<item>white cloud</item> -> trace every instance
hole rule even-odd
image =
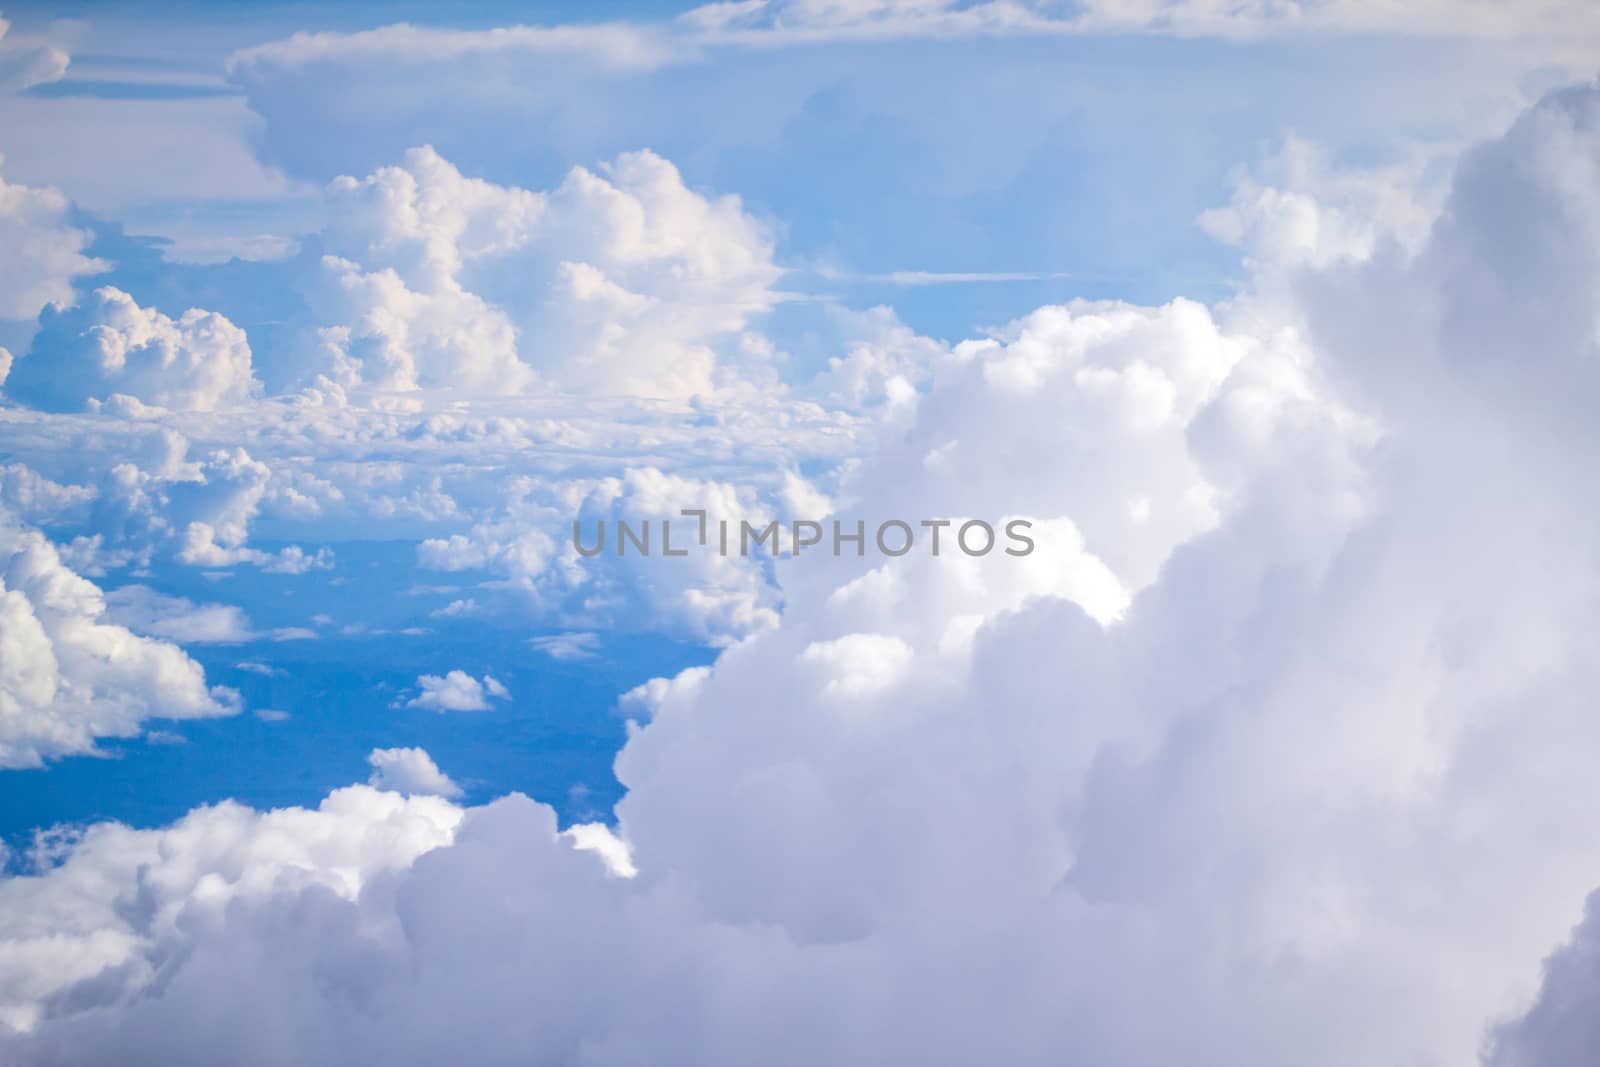
[[[245,613],[237,606],[218,604],[198,604],[185,598],[165,595],[145,586],[128,585],[106,594],[107,616],[115,622],[137,632],[173,641],[180,644],[203,643],[233,644],[248,641],[255,637]]]
[[[1257,269],[1290,270],[1308,265],[1325,268],[1343,260],[1369,260],[1383,242],[1397,242],[1410,252],[1422,245],[1446,191],[1427,181],[1428,166],[1441,151],[1414,148],[1407,158],[1388,166],[1356,171],[1333,169],[1316,145],[1292,136],[1254,172],[1242,170],[1235,175],[1233,196],[1227,206],[1206,211],[1198,222],[1218,240],[1246,251],[1247,264]]]
[[[466,260],[504,253],[525,244],[544,207],[542,195],[466,178],[428,147],[410,150],[403,166],[384,167],[361,181],[345,176],[330,184],[327,195],[331,219],[321,268],[328,282],[318,287],[321,316],[331,324],[318,333],[326,371],[340,384],[401,392],[421,388],[457,388],[468,392],[517,393],[533,382],[531,369],[518,359],[515,331],[506,314],[462,287],[458,276]]]
[[[91,239],[88,231],[71,226],[68,200],[56,190],[9,183],[0,177],[0,246],[8,250],[0,262],[0,319],[31,319],[50,302],[69,306],[74,300],[72,285],[76,278],[108,269],[106,264],[82,254]],[[0,373],[0,385],[4,384],[7,375]],[[4,361],[0,359],[0,371],[4,370]]]
[[[324,241],[332,255],[359,258],[369,269],[394,271],[406,283],[424,290],[438,290],[456,278],[466,262],[485,256],[501,255],[527,245],[547,207],[545,195],[464,176],[429,146],[410,149],[401,165],[385,167],[366,178],[339,177],[329,186],[328,197],[334,209]]]
[[[93,752],[98,738],[135,736],[146,718],[197,718],[235,714],[239,709],[238,694],[220,687],[207,688],[202,668],[172,644],[136,635],[109,616],[102,590],[65,567],[52,544],[41,535],[0,515],[0,704],[0,767],[29,767],[65,755]]]
[[[426,751],[420,748],[373,749],[367,758],[374,770],[368,782],[372,787],[412,795],[430,795],[451,798],[459,797],[463,791],[450,777],[441,771]]]
[[[596,401],[537,394],[519,398],[427,403],[418,411],[310,405],[280,398],[225,412],[173,412],[141,419],[42,413],[18,407],[0,410],[0,435],[11,452],[28,460],[0,470],[0,499],[12,501],[65,540],[80,537],[85,516],[93,532],[72,547],[74,566],[93,574],[167,558],[210,569],[247,565],[273,572],[303,573],[334,563],[330,541],[382,531],[383,538],[428,540],[419,558],[430,567],[480,569],[512,583],[517,599],[556,613],[545,624],[582,628],[581,574],[559,560],[575,513],[618,471],[641,468],[622,484],[617,506],[627,515],[656,505],[653,478],[698,507],[704,484],[718,501],[737,484],[749,498],[789,499],[788,470],[802,462],[826,468],[858,446],[865,428],[858,418],[799,400],[733,398],[672,406],[641,400]],[[701,609],[685,601],[687,571],[651,594],[665,606],[669,626],[716,630],[723,621],[760,620],[738,604],[764,598],[759,577],[728,570],[701,583],[715,594]],[[451,599],[476,600],[486,611],[505,612],[511,592],[462,587]],[[264,549],[251,541],[261,523],[304,544]],[[627,582],[628,571],[601,560],[589,569],[598,581]],[[707,462],[726,474],[726,484],[685,475]],[[633,600],[631,622],[649,628],[649,610]],[[587,516],[604,512],[609,496],[600,492]],[[77,444],[67,452],[49,445],[66,435]]]
[[[96,493],[92,486],[66,485],[55,482],[21,463],[0,464],[0,505],[23,520],[35,522],[46,519],[59,519],[69,513],[84,510],[83,506],[95,499]]]
[[[188,741],[185,736],[174,731],[155,729],[157,730],[147,730],[143,735],[143,740],[149,745],[166,747],[187,745]]]
[[[229,907],[244,908],[280,893],[308,893],[307,902],[355,898],[366,885],[450,840],[461,813],[444,800],[428,796],[404,797],[356,785],[333,793],[315,810],[289,808],[261,814],[230,802],[200,809],[162,830],[136,830],[110,823],[88,827],[63,858],[35,855],[36,874],[0,880],[0,1029],[31,1026],[46,1002],[89,1008],[120,988],[136,988],[155,978],[197,926],[216,929]]]
[[[215,569],[249,563],[271,573],[296,574],[331,566],[332,552],[324,547],[310,552],[295,544],[270,553],[248,546],[249,528],[270,496],[280,502],[287,496],[290,510],[294,510],[297,495],[292,486],[274,485],[273,469],[237,445],[213,450],[204,458],[193,462],[187,458],[189,443],[182,435],[164,428],[153,439],[141,443],[146,454],[135,461],[119,459],[106,475],[102,503],[104,526],[126,539],[141,543],[146,555],[159,545],[170,548],[180,563]]]
[[[623,475],[563,486],[553,496],[528,499],[514,493],[503,515],[474,526],[468,533],[424,540],[417,551],[423,567],[449,571],[485,569],[501,579],[493,589],[543,618],[594,625],[600,622],[626,630],[651,629],[718,645],[777,624],[778,595],[758,556],[720,555],[715,542],[682,558],[664,558],[659,523],[664,519],[673,521],[674,551],[683,551],[697,536],[697,520],[680,516],[685,509],[705,509],[711,539],[721,522],[729,522],[736,535],[742,519],[761,526],[772,519],[771,506],[740,486],[672,475],[651,467],[627,470]],[[628,522],[635,534],[648,523],[654,532],[652,554],[616,552],[619,520]],[[606,551],[584,557],[573,542],[573,522],[579,523],[585,546],[592,549],[606,523]]]
[[[799,655],[800,662],[815,667],[824,680],[822,688],[826,697],[846,700],[873,695],[902,681],[911,668],[914,657],[913,650],[902,640],[893,636],[870,633],[853,633],[837,638],[809,643]]]
[[[631,853],[625,841],[616,836],[611,828],[601,823],[586,823],[571,825],[562,835],[573,841],[573,847],[578,850],[595,852],[602,858],[611,874],[618,877],[631,878],[637,875],[637,869],[632,862]]]
[[[590,393],[675,397],[707,393],[734,383],[724,364],[746,350],[732,344],[751,317],[776,302],[772,238],[731,196],[709,199],[687,188],[675,167],[649,151],[625,154],[596,172],[577,167],[549,194],[468,179],[431,148],[408,151],[403,165],[382,168],[366,179],[340,178],[328,188],[332,216],[317,303],[323,325],[307,343],[306,370],[347,391],[365,388],[402,393],[427,387],[482,395],[526,392],[540,374],[556,387]]]
[[[258,566],[268,573],[299,574],[331,565],[331,552],[327,549],[319,549],[313,554],[298,546],[287,546],[274,554],[240,545],[227,545],[219,543],[216,531],[206,523],[194,522],[187,527],[178,558],[182,561],[195,566],[216,568],[247,564]]]
[[[79,307],[47,316],[28,356],[15,360],[5,386],[8,396],[45,410],[81,410],[123,395],[137,401],[136,414],[145,406],[202,411],[243,404],[261,391],[253,376],[250,348],[243,331],[221,315],[192,308],[176,321],[155,309],[140,307],[129,294],[111,286],[95,290]]]
[[[558,661],[568,661],[594,658],[601,643],[599,635],[592,632],[567,632],[532,638],[529,642],[531,646]]]
[[[509,693],[502,683],[487,674],[480,680],[461,670],[452,670],[443,676],[423,674],[417,680],[418,694],[406,702],[405,706],[444,712],[472,712],[489,710],[492,699],[509,699]]]

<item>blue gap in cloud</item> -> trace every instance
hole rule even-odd
[[[149,578],[105,581],[109,588],[137,580],[171,596],[244,605],[257,632],[298,625],[319,631],[317,639],[186,646],[213,684],[230,685],[244,696],[245,713],[225,719],[146,723],[161,739],[108,740],[101,745],[110,758],[74,757],[37,770],[0,771],[0,840],[25,849],[36,828],[113,819],[139,828],[166,824],[198,805],[231,798],[259,809],[315,804],[331,790],[368,778],[367,754],[374,748],[422,746],[476,803],[516,790],[555,806],[563,823],[607,818],[623,791],[612,772],[613,757],[625,739],[625,721],[616,711],[617,696],[648,679],[712,661],[713,650],[647,634],[603,634],[594,658],[558,661],[529,646],[529,639],[549,632],[507,620],[440,620],[428,615],[448,598],[407,595],[414,566],[414,544],[391,542],[335,544],[336,568],[298,576],[266,575],[245,566],[218,580],[190,568],[161,567]],[[442,674],[454,669],[495,676],[512,695],[483,712],[443,713],[401,706],[421,674]],[[357,623],[392,632],[345,634],[341,627]],[[255,711],[287,711],[288,719],[267,722]],[[393,632],[411,625],[429,632],[409,635]],[[310,622],[318,613],[333,616],[331,625]],[[243,663],[264,665],[270,675],[239,667]]]

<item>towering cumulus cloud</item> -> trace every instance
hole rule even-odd
[[[1084,304],[1045,308],[948,356],[898,434],[844,483],[841,511],[1031,517],[1042,547],[1026,559],[804,557],[781,564],[782,620],[702,667],[631,693],[623,705],[642,720],[616,762],[627,791],[616,826],[559,834],[552,810],[517,796],[472,808],[353,786],[314,812],[207,809],[162,832],[99,831],[3,890],[43,902],[0,931],[5,1060],[30,1065],[158,1064],[1224,1064],[1239,1067],[1453,1064],[1548,1065],[1587,1063],[1595,980],[1592,923],[1539,975],[1600,878],[1595,791],[1599,502],[1592,491],[1600,214],[1600,90],[1558,93],[1463,161],[1445,211],[1413,253],[1398,241],[1360,242],[1229,306]],[[609,204],[611,264],[671,239],[628,227],[627,196],[580,174],[561,195]],[[376,785],[449,795],[454,784],[425,752],[389,749],[372,754]],[[4,603],[39,615],[53,555],[21,533]],[[197,679],[172,663],[167,708],[211,709]],[[448,278],[460,265],[421,242],[405,269]],[[33,658],[12,658],[15,690],[48,704]],[[658,160],[625,162],[623,187],[663,189]],[[518,239],[450,223],[481,249]]]

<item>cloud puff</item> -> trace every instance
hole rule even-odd
[[[135,736],[146,718],[197,718],[235,714],[239,709],[238,695],[222,687],[207,688],[202,668],[172,644],[136,635],[111,619],[101,590],[64,566],[54,546],[42,536],[0,515],[0,661],[0,767],[38,767],[45,759],[93,751],[98,738]]]
[[[409,795],[430,795],[451,798],[459,797],[463,791],[450,777],[441,771],[426,751],[420,748],[373,749],[366,759],[374,769],[368,783],[375,788],[403,793]]]
[[[48,304],[70,305],[74,299],[73,282],[78,277],[109,269],[105,263],[82,254],[90,240],[89,231],[71,226],[69,202],[58,191],[8,183],[0,177],[0,246],[8,250],[0,262],[0,319],[31,319]],[[4,384],[6,361],[0,357],[0,384]],[[0,19],[0,38],[5,23]]]
[[[781,273],[772,260],[773,240],[763,225],[745,214],[737,196],[707,198],[687,188],[675,166],[655,154],[645,151],[624,154],[597,173],[576,167],[550,196],[542,239],[532,249],[529,296],[548,284],[548,295],[529,304],[523,326],[537,366],[554,362],[557,380],[588,391],[677,397],[710,392],[719,386],[717,342],[736,334],[753,314],[771,306],[777,299],[771,288]]]
[[[304,510],[307,500],[293,477],[274,478],[273,469],[236,444],[212,449],[197,460],[189,458],[190,440],[167,427],[157,427],[151,432],[125,434],[98,456],[85,457],[104,465],[97,473],[100,483],[93,513],[95,535],[92,556],[125,554],[129,559],[147,560],[160,549],[184,564],[217,568],[248,564],[272,573],[298,574],[331,565],[332,552],[324,547],[311,552],[292,544],[272,553],[248,546],[250,527],[268,501],[290,512]],[[337,495],[333,487],[313,486],[321,491]],[[238,434],[218,434],[236,439]]]
[[[540,374],[557,387],[594,393],[673,397],[707,393],[730,384],[725,363],[744,350],[730,344],[750,317],[775,303],[773,243],[764,226],[744,213],[736,197],[707,198],[687,188],[675,167],[649,151],[625,154],[596,172],[577,167],[549,194],[467,178],[431,148],[422,147],[364,179],[339,178],[328,189],[332,216],[316,304],[324,325],[314,332],[307,368],[343,390],[367,388],[391,392],[446,388],[468,393],[513,394],[527,390]]]
[[[63,540],[83,538],[72,548],[74,567],[95,574],[160,558],[208,568],[250,565],[270,572],[301,573],[331,565],[334,552],[316,543],[366,536],[379,527],[387,538],[426,541],[422,562],[452,570],[482,569],[515,588],[472,590],[470,596],[491,613],[533,603],[549,624],[582,629],[583,581],[626,582],[633,561],[596,561],[582,569],[560,559],[577,511],[610,517],[656,506],[653,478],[693,507],[740,487],[747,500],[733,510],[772,509],[786,499],[794,465],[829,468],[861,442],[871,427],[856,416],[781,397],[737,397],[680,404],[537,395],[420,403],[417,411],[304,403],[289,397],[220,412],[171,412],[139,418],[44,413],[8,407],[0,436],[29,462],[0,469],[0,499],[12,500]],[[694,575],[683,569],[650,595],[673,617],[662,621],[679,632],[725,630],[720,621],[761,621],[729,600],[775,602],[759,573],[707,572],[714,595],[699,611],[685,598]],[[264,550],[251,542],[261,524],[304,545]],[[654,625],[635,597],[624,605],[639,626]],[[716,466],[725,483],[687,475],[706,462]],[[72,451],[49,447],[64,434],[78,443]]]
[[[452,670],[443,676],[423,674],[417,680],[418,694],[406,702],[405,706],[444,712],[468,712],[489,710],[491,699],[508,699],[510,695],[504,685],[489,675],[484,675],[481,681],[461,670]]]
[[[1202,213],[1199,224],[1220,241],[1245,250],[1250,267],[1287,271],[1307,265],[1327,267],[1343,259],[1368,260],[1382,241],[1398,241],[1411,251],[1420,246],[1437,214],[1442,191],[1424,181],[1430,155],[1419,150],[1396,165],[1359,171],[1335,170],[1315,145],[1300,138],[1290,138],[1258,168],[1236,173],[1234,192],[1229,205]]]
[[[142,308],[126,293],[111,286],[95,290],[79,307],[46,313],[29,355],[16,360],[4,385],[9,396],[35,407],[61,411],[80,410],[122,396],[159,408],[206,411],[245,403],[261,391],[253,376],[250,349],[243,331],[219,314],[192,308],[176,321],[153,308]]]
[[[47,519],[58,520],[72,513],[86,510],[84,506],[93,500],[97,494],[93,486],[61,484],[40,474],[24,464],[14,462],[0,465],[0,506],[25,521],[36,522]]]
[[[432,795],[405,797],[355,785],[332,794],[315,810],[291,808],[261,814],[229,802],[197,810],[162,830],[136,830],[110,823],[89,827],[63,852],[46,842],[27,859],[34,873],[0,880],[0,1027],[26,1028],[38,1020],[42,1003],[86,1009],[113,1002],[119,989],[142,987],[170,963],[196,925],[216,929],[230,910],[283,893],[309,892],[311,899],[351,899],[385,872],[403,868],[418,856],[450,841],[461,812]]]

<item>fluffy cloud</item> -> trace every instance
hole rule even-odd
[[[577,167],[550,196],[543,236],[525,282],[533,293],[549,293],[530,305],[523,327],[540,365],[553,363],[558,380],[586,391],[671,397],[710,392],[727,381],[719,379],[717,342],[737,334],[751,315],[772,305],[779,270],[772,260],[772,240],[762,225],[744,214],[737,196],[708,199],[686,188],[675,166],[647,151],[624,154],[597,174]]]
[[[526,391],[540,374],[557,387],[599,393],[674,397],[706,393],[731,383],[724,369],[719,374],[719,348],[776,299],[770,288],[778,276],[769,235],[732,197],[709,199],[687,188],[674,166],[649,152],[627,153],[597,172],[578,167],[548,195],[467,178],[429,147],[408,151],[402,165],[382,168],[365,179],[339,178],[328,189],[332,216],[316,303],[324,323],[310,343],[309,369],[344,390],[368,388],[392,393],[445,388],[472,394],[511,394]],[[740,354],[734,345],[720,353],[725,360]]]
[[[595,401],[536,394],[514,399],[477,398],[408,410],[311,404],[283,397],[220,412],[172,412],[129,420],[108,409],[94,415],[54,414],[0,405],[0,441],[28,462],[0,466],[0,495],[64,542],[81,537],[71,553],[76,568],[94,574],[164,558],[210,569],[246,565],[289,574],[321,569],[334,560],[326,541],[372,536],[427,541],[421,561],[450,570],[483,569],[518,595],[491,588],[471,595],[493,611],[530,601],[556,625],[597,625],[569,617],[581,611],[583,580],[626,580],[632,560],[574,568],[560,558],[576,513],[596,494],[585,518],[606,514],[612,496],[619,512],[652,507],[645,483],[663,475],[689,505],[741,485],[747,496],[784,500],[794,465],[831,468],[871,431],[859,417],[798,399],[733,397],[675,405],[642,400]],[[717,618],[760,620],[760,611],[723,610],[724,595],[773,603],[759,575],[730,572],[709,583],[717,592],[702,613],[688,611],[686,570],[650,597],[700,632],[718,629]],[[304,545],[266,550],[251,542],[262,527]],[[714,484],[688,473],[709,462],[728,480]],[[76,443],[70,451],[52,446],[66,434]],[[700,613],[712,617],[709,628],[692,622]],[[630,481],[616,477],[631,468],[642,472]],[[596,620],[611,613],[596,599]],[[631,622],[654,625],[642,612]]]
[[[322,268],[330,284],[321,287],[320,313],[333,324],[319,332],[330,376],[348,387],[363,384],[389,392],[448,387],[476,393],[516,393],[533,381],[531,369],[517,358],[515,330],[505,314],[464,289],[458,277],[465,261],[503,253],[525,244],[544,207],[542,195],[466,178],[428,147],[408,152],[404,165],[382,168],[366,179],[340,178],[327,191],[332,216]]]
[[[40,534],[0,515],[0,661],[0,767],[30,767],[62,755],[93,752],[98,738],[134,736],[146,718],[186,719],[234,714],[239,710],[237,694],[222,688],[207,688],[202,668],[172,644],[138,635],[110,620],[102,591],[64,566],[54,546]]]
[[[513,494],[504,516],[475,526],[469,533],[425,540],[417,550],[421,566],[447,571],[486,570],[496,576],[489,591],[514,594],[517,607],[530,607],[539,616],[560,621],[603,622],[623,630],[652,629],[717,645],[776,625],[779,595],[758,553],[748,557],[717,552],[713,532],[708,547],[678,559],[663,556],[659,522],[673,519],[680,552],[697,536],[697,519],[680,517],[685,509],[705,510],[710,532],[726,521],[736,532],[742,520],[761,527],[773,518],[773,507],[753,491],[730,484],[677,476],[647,466],[586,484],[571,484],[547,500]],[[618,552],[619,523],[627,523],[636,534],[648,524],[653,531],[652,553]],[[587,554],[572,538],[575,524]],[[604,537],[604,551],[592,552]]]
[[[5,384],[7,395],[37,408],[62,411],[79,410],[122,396],[135,400],[134,414],[143,406],[202,411],[242,404],[260,392],[253,376],[250,349],[243,331],[221,315],[192,308],[176,321],[153,308],[142,308],[126,293],[111,286],[97,290],[78,307],[63,311],[47,312],[28,356],[15,360]]]
[[[450,841],[461,813],[442,799],[422,795],[405,797],[357,785],[331,794],[316,810],[288,809],[260,814],[230,802],[194,811],[166,829],[142,832],[114,824],[97,824],[72,841],[66,855],[47,841],[29,857],[34,873],[0,881],[0,1026],[27,1028],[46,1003],[83,1010],[113,1002],[118,989],[142,987],[174,963],[192,930],[225,926],[229,912],[284,893],[308,893],[308,901],[352,899],[384,873],[405,867],[420,855]]]
[[[430,795],[451,798],[459,797],[463,791],[449,776],[442,772],[426,751],[420,748],[373,749],[367,761],[374,768],[369,783],[374,788],[412,795]]]
[[[169,427],[140,422],[115,424],[109,440],[93,441],[74,462],[87,465],[79,472],[99,481],[91,513],[96,533],[83,544],[81,554],[92,563],[119,566],[148,560],[159,551],[189,565],[222,568],[248,563],[269,572],[296,574],[330,565],[331,552],[325,548],[309,551],[293,544],[271,553],[248,545],[250,527],[266,503],[288,513],[319,510],[315,500],[300,491],[302,485],[337,499],[336,488],[290,475],[275,477],[273,469],[236,444],[212,449],[200,459],[189,458],[190,440]],[[218,433],[219,439],[241,435]]]
[[[1286,270],[1310,265],[1324,268],[1344,259],[1369,259],[1383,241],[1395,241],[1414,251],[1426,237],[1444,191],[1423,183],[1432,160],[1428,152],[1414,151],[1411,157],[1391,166],[1360,171],[1335,170],[1314,144],[1292,137],[1255,172],[1238,172],[1230,205],[1205,212],[1198,222],[1215,238],[1245,251],[1248,265],[1258,270]]]
[[[492,699],[507,700],[510,694],[504,685],[489,675],[484,675],[481,681],[461,670],[452,670],[442,676],[423,674],[417,680],[418,694],[406,702],[405,706],[443,712],[472,712],[489,710]]]
[[[31,319],[50,302],[69,306],[74,298],[72,285],[75,278],[107,269],[107,265],[82,254],[91,239],[88,231],[73,226],[68,202],[58,191],[8,183],[0,177],[0,246],[8,250],[0,262],[0,319]],[[0,349],[0,384],[4,383],[6,362]],[[4,37],[4,21],[0,19],[0,37]]]
[[[59,519],[65,515],[81,510],[96,497],[93,487],[58,483],[40,474],[24,464],[12,462],[0,466],[0,506],[26,521],[38,521],[44,519]]]
[[[1540,962],[1566,934],[1597,878],[1593,635],[1600,623],[1593,492],[1597,251],[1600,89],[1558,95],[1462,162],[1447,208],[1422,247],[1337,258],[1284,284],[1292,312],[1265,301],[1236,316],[1180,301],[1156,309],[1104,303],[1049,307],[950,353],[884,446],[838,487],[839,514],[1037,519],[1046,549],[1025,558],[805,556],[777,564],[783,620],[727,648],[714,665],[642,687],[624,706],[641,717],[615,767],[627,789],[614,835],[558,832],[553,811],[517,796],[463,813],[448,846],[386,850],[385,874],[327,884],[349,855],[295,856],[297,871],[216,911],[181,905],[153,949],[116,947],[131,922],[163,910],[163,872],[195,870],[194,848],[170,847],[140,875],[104,876],[81,844],[54,871],[8,883],[43,917],[18,934],[7,1052],[21,1064],[440,1062],[470,1046],[476,1063],[634,1063],[1227,1063],[1250,1067],[1473,1062],[1489,1029],[1536,997]],[[1556,1057],[1582,1034],[1560,1004],[1587,954],[1582,934],[1571,966],[1551,969],[1546,1012],[1501,1037],[1502,1057]],[[422,693],[486,704],[491,683],[460,672],[418,679]],[[649,477],[600,492],[596,507],[636,495],[676,504],[676,489]],[[488,537],[438,546],[464,563],[493,556]],[[89,871],[90,905],[63,891],[68,869]],[[352,820],[389,840],[381,810]],[[152,882],[146,895],[117,900],[117,887]]]

